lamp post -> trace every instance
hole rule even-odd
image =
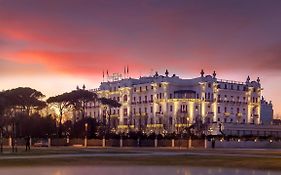
[[[85,133],[84,146],[87,147],[87,141],[88,137],[87,139],[88,131],[88,123],[85,123]]]

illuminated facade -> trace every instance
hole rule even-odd
[[[215,71],[212,75],[205,75],[202,69],[201,76],[191,79],[182,79],[175,75],[169,76],[169,72],[166,70],[165,75],[160,75],[156,72],[154,76],[142,77],[138,79],[126,78],[114,81],[102,82],[99,89],[92,90],[100,97],[104,97],[116,100],[122,105],[120,108],[110,108],[101,104],[94,102],[88,104],[86,110],[87,115],[102,121],[107,117],[106,113],[110,113],[110,125],[113,130],[118,131],[126,131],[130,130],[146,132],[178,132],[181,128],[189,126],[199,119],[208,123],[231,123],[260,124],[261,108],[261,87],[259,78],[255,81],[250,81],[249,77],[243,82],[232,81],[217,79]]]

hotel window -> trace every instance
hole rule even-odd
[[[139,114],[141,114],[141,108],[139,108]]]
[[[218,118],[218,121],[220,121],[220,118]]]
[[[120,97],[117,97],[117,101],[120,102]]]
[[[231,90],[235,89],[234,88],[232,84],[231,86]]]
[[[159,99],[159,94],[157,94],[157,99]]]
[[[224,110],[225,114],[227,111],[227,107],[225,107]]]
[[[199,94],[197,92],[196,96],[197,94],[197,99],[199,99]]]
[[[151,113],[153,113],[153,109],[152,105],[150,109]]]
[[[147,107],[144,108],[145,113],[147,113]]]
[[[227,84],[225,84],[224,89],[227,89]]]
[[[208,99],[210,99],[210,93],[208,93]]]
[[[240,90],[240,86],[238,84],[237,89],[239,92]]]
[[[142,87],[140,87],[140,92],[142,92]]]
[[[240,111],[239,107],[238,109],[237,107],[237,113],[241,112]]]
[[[148,86],[145,86],[146,92],[148,90]]]
[[[170,99],[172,99],[172,94],[170,92],[169,97],[170,95]]]
[[[162,86],[160,82],[159,87],[160,89]]]
[[[173,106],[171,104],[170,106],[170,112],[174,111],[173,110]]]
[[[198,110],[198,106],[195,106],[196,112]]]
[[[159,112],[162,112],[162,106],[160,104],[159,108]]]
[[[128,114],[127,108],[124,108],[124,116],[127,116]]]
[[[124,95],[123,101],[126,102],[127,102],[128,98],[127,99],[127,95]]]
[[[151,101],[153,101],[153,95],[151,95]]]
[[[139,101],[141,104],[141,96],[139,96]]]
[[[208,83],[208,88],[211,88],[211,83]]]
[[[150,124],[153,124],[153,118],[150,119]]]
[[[153,90],[153,86],[151,86],[151,90]]]
[[[147,96],[145,96],[145,102],[147,102]]]
[[[218,113],[221,113],[221,109],[219,105],[218,108]]]
[[[136,92],[136,87],[134,87],[134,92]]]
[[[136,113],[136,109],[134,107],[133,112],[135,115]]]
[[[136,102],[136,97],[133,97],[134,102]]]
[[[169,117],[169,123],[171,126],[173,122],[173,118],[171,117]]]
[[[124,118],[124,125],[127,125],[128,123],[128,119],[126,118]]]

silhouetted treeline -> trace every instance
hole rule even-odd
[[[110,108],[115,107],[120,107],[120,104],[114,100],[103,98],[99,99],[95,93],[87,90],[78,88],[70,92],[66,92],[56,96],[50,97],[45,101],[43,99],[45,95],[34,89],[27,87],[21,87],[0,92],[0,132],[2,136],[23,137],[29,135],[32,137],[63,137],[67,136],[76,137],[83,137],[87,135],[89,137],[94,137],[97,135],[105,134],[110,132]],[[102,123],[98,123],[94,118],[87,118],[85,112],[86,104],[91,101],[98,101],[104,105],[107,112],[105,118],[108,118]],[[78,112],[82,115],[82,119],[79,121],[74,123],[70,121],[63,123],[65,114],[67,112],[74,112],[72,111]],[[49,109],[54,109],[52,114]],[[85,129],[86,125],[87,123],[87,130]],[[58,115],[55,111],[58,111]]]

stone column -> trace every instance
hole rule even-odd
[[[191,149],[192,147],[192,139],[193,138],[189,137],[188,142],[188,149]]]
[[[87,147],[88,143],[87,135],[86,137],[85,135],[84,142],[84,147]]]
[[[172,139],[172,148],[176,147],[175,146],[175,141],[176,140]]]
[[[123,147],[123,139],[124,138],[120,137],[120,147]]]
[[[106,142],[105,137],[103,137],[102,142],[102,147],[106,147]]]
[[[157,138],[155,138],[154,143],[154,147],[158,147],[158,142]]]
[[[48,147],[51,147],[51,138],[48,138]]]

